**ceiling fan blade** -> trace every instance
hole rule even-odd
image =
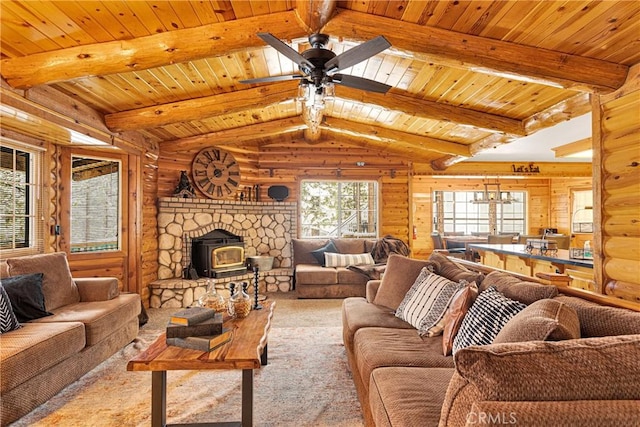
[[[313,64],[305,58],[299,53],[288,45],[269,33],[256,33],[260,38],[279,52],[294,62],[303,69],[311,70],[315,68]]]
[[[391,86],[372,80],[355,76],[339,74],[336,74],[330,78],[334,83],[353,88],[373,92],[382,93],[386,93],[391,87]]]
[[[324,69],[327,72],[336,72],[348,68],[365,60],[383,51],[392,46],[384,36],[379,36],[362,44],[348,50],[333,58],[326,62]]]
[[[290,75],[286,75],[274,76],[258,78],[242,80],[238,81],[241,83],[251,84],[254,83],[260,83],[273,82],[282,81],[295,80],[304,78],[304,76],[297,74]]]

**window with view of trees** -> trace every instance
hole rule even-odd
[[[526,192],[510,192],[511,198],[508,204],[497,201],[489,203],[473,203],[475,191],[435,191],[434,196],[433,210],[434,230],[443,233],[454,232],[495,234],[500,233],[515,233],[526,234]]]
[[[36,253],[41,250],[43,245],[41,223],[36,220],[41,213],[40,203],[37,196],[38,184],[39,153],[3,143],[0,152],[0,249],[6,251],[29,249]]]
[[[378,187],[377,182],[373,181],[302,181],[301,186],[300,208],[301,214],[301,237],[321,238],[334,237],[377,237]]]
[[[120,162],[112,160],[81,157],[72,157],[71,204],[71,252],[86,252],[119,250],[120,208]]]

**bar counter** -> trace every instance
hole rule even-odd
[[[525,251],[526,245],[520,244],[469,244],[469,249],[476,252],[480,255],[481,263],[485,265],[534,277],[538,272],[567,274],[571,279],[570,286],[588,290],[595,290],[595,283],[593,277],[593,260],[573,259],[569,257],[569,250],[558,249],[556,256],[530,254]]]

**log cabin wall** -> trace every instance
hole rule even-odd
[[[614,94],[592,98],[593,111],[594,177],[594,197],[598,208],[594,213],[594,221],[600,226],[596,228],[595,239],[594,267],[596,274],[596,283],[601,292],[622,298],[640,302],[640,122],[639,118],[640,104],[640,65],[635,65],[630,71],[626,84]]]

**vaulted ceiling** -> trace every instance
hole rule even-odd
[[[630,66],[640,62],[640,1],[335,1],[325,0],[235,1],[1,1],[1,64],[3,104],[17,94],[35,103],[45,97],[73,100],[78,111],[96,112],[105,129],[96,133],[192,150],[213,145],[259,150],[271,146],[303,143],[319,147],[333,141],[397,154],[442,169],[477,153],[590,111],[589,93],[611,93],[624,83]],[[301,52],[309,48],[308,35],[319,32],[330,35],[329,48],[337,54],[382,34],[393,47],[342,72],[393,86],[387,94],[378,94],[337,85],[335,100],[328,102],[319,134],[310,132],[302,119],[295,81],[247,85],[239,80],[295,73],[298,67],[255,35],[267,31]],[[3,126],[27,132],[12,110],[2,109]],[[34,135],[43,130],[37,125],[28,128]]]

